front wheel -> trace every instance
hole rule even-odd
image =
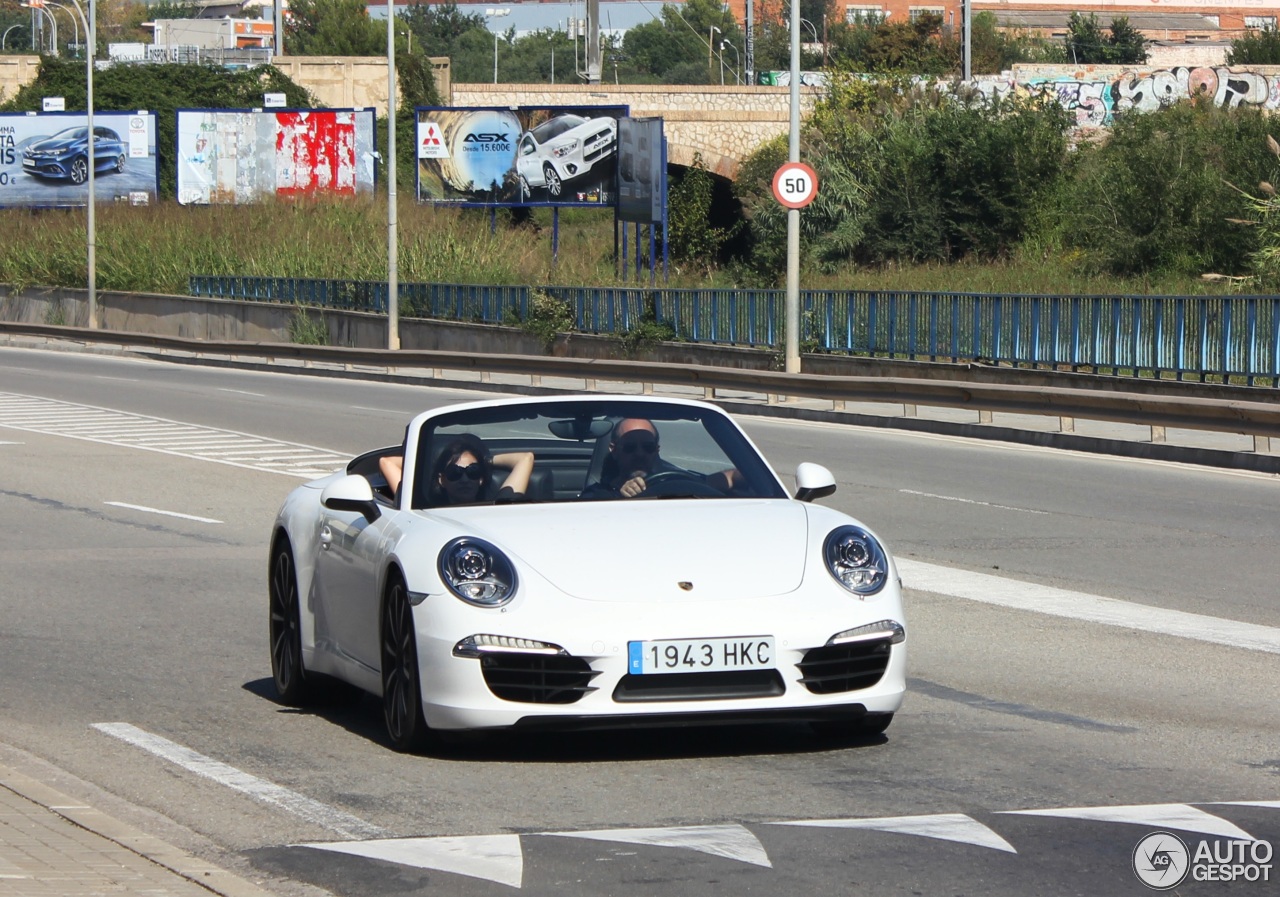
[[[78,157],[72,161],[70,168],[70,178],[73,184],[78,185],[85,183],[88,178],[88,163],[86,157]]]
[[[383,604],[381,632],[382,698],[386,727],[392,747],[401,752],[420,750],[428,745],[430,733],[423,716],[414,620],[406,586],[400,576],[392,576],[388,585]]]
[[[116,173],[123,173],[126,169],[127,162],[126,161],[126,155],[122,153],[116,159],[114,165],[114,169]]]
[[[546,187],[550,196],[559,200],[563,192],[563,183],[559,175],[551,164],[548,163],[544,165],[544,175]]]
[[[293,556],[287,541],[282,541],[272,554],[269,575],[269,632],[273,678],[279,699],[287,705],[296,706],[303,705],[311,694],[302,662],[299,597]]]

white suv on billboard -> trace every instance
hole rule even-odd
[[[617,119],[607,117],[587,118],[574,114],[563,114],[552,118],[525,132],[519,140],[516,164],[523,196],[527,199],[535,187],[545,187],[552,200],[560,199],[564,191],[564,184],[585,174],[612,156],[616,150]]]

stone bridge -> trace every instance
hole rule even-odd
[[[695,155],[699,153],[707,170],[729,179],[735,179],[739,164],[764,142],[789,132],[790,106],[789,88],[764,86],[572,85],[520,84],[451,84],[452,106],[566,106],[625,105],[633,117],[663,117],[670,165],[691,166]],[[802,117],[807,116],[819,92],[806,87],[801,90]]]

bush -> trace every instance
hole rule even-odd
[[[802,232],[814,260],[826,270],[851,262],[874,265],[1007,257],[1028,232],[1037,208],[1058,178],[1066,152],[1067,115],[1058,104],[1036,98],[992,103],[947,97],[900,82],[883,85],[852,79],[836,86],[814,115],[804,136],[803,155],[819,174],[819,197],[802,213]],[[740,170],[739,191],[759,247],[758,264],[777,274],[785,245],[785,213],[772,198],[769,179],[784,155],[782,142],[766,145]]]
[[[1099,272],[1127,276],[1161,273],[1196,275],[1210,272],[1233,275],[1248,273],[1252,253],[1258,248],[1256,231],[1232,220],[1249,218],[1249,199],[1232,185],[1250,187],[1273,177],[1274,159],[1257,150],[1266,142],[1268,118],[1262,113],[1242,108],[1220,109],[1207,102],[1174,104],[1153,113],[1119,115],[1109,138],[1103,144],[1082,148],[1057,200],[1056,213],[1046,218],[1065,250],[1078,252],[1083,262]]]

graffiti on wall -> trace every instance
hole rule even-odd
[[[1129,111],[1150,112],[1169,104],[1200,96],[1210,98],[1215,105],[1231,108],[1243,106],[1272,111],[1280,108],[1280,72],[1267,72],[1224,66],[1180,67],[1144,71],[1130,70],[1094,79],[1074,77],[1033,77],[1017,80],[1004,76],[991,77],[991,84],[982,88],[984,94],[991,96],[1049,93],[1074,116],[1078,128],[1104,127],[1111,124],[1116,115]]]

